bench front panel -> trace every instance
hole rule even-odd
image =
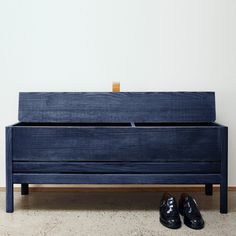
[[[81,161],[85,162],[110,161],[127,161],[131,162],[135,161],[142,162],[148,161],[167,162],[202,162],[200,161],[215,162],[220,161],[221,147],[219,133],[219,128],[212,127],[184,128],[165,127],[155,128],[132,128],[128,127],[118,128],[106,128],[52,127],[25,127],[15,127],[13,130],[13,161]]]

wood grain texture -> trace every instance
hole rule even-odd
[[[54,93],[35,93],[20,93],[19,100],[19,121],[26,122],[120,122],[206,122],[211,122],[215,121],[215,97],[214,92],[122,92],[118,93],[106,92],[100,92]]]
[[[45,184],[194,184],[213,183],[215,184],[220,183],[220,174],[36,174],[18,173],[14,173],[13,176],[14,183],[20,183]]]
[[[170,163],[162,162],[164,163],[148,162],[132,162],[134,163],[126,162],[64,162],[13,162],[13,172],[16,173],[105,173],[167,173],[220,173],[220,162],[176,162]]]
[[[45,128],[41,127],[28,128],[18,127],[14,127],[13,137],[14,145],[13,160],[30,161],[130,161],[163,161],[167,162],[172,161],[220,161],[221,146],[219,142],[219,130],[222,127],[197,127],[187,128],[183,127],[173,128],[161,127],[152,128],[148,127],[142,128],[99,128],[81,128],[67,127],[53,128],[49,127]]]
[[[220,184],[220,213],[227,213],[228,166],[227,159],[227,142],[228,138],[227,127],[213,123],[215,119],[215,96],[213,92],[149,92],[139,93],[20,93],[19,104],[19,121],[24,122],[14,126],[6,128],[6,174],[7,212],[13,212],[13,183],[22,183],[22,194],[28,194],[28,184],[127,184],[188,184],[204,184],[207,195],[212,193],[212,184]]]

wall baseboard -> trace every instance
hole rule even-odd
[[[94,185],[80,185],[82,186],[70,187],[55,187],[43,186],[37,187],[33,186],[29,188],[30,192],[166,192],[164,191],[173,192],[203,192],[204,190],[204,185],[198,186],[167,186],[145,185]],[[220,189],[219,185],[214,185],[212,190],[216,192],[219,191]],[[227,191],[236,191],[236,186],[229,186]],[[19,192],[20,192],[20,187],[14,187],[14,191]],[[0,187],[0,192],[5,192],[5,187]]]

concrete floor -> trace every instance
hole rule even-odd
[[[5,193],[1,191],[0,196],[1,205],[0,214],[0,236],[10,235],[25,236],[31,235],[38,236],[44,235],[67,236],[76,235],[85,236],[145,236],[158,235],[162,236],[169,235],[197,235],[232,236],[236,235],[236,192],[229,192],[229,213],[225,215],[219,214],[219,193],[217,192],[212,196],[206,196],[202,193],[192,193],[202,210],[202,214],[206,224],[204,229],[199,231],[195,231],[188,228],[184,225],[178,230],[171,230],[166,228],[159,223],[159,203],[162,193],[158,192],[63,192],[33,192],[26,196],[21,196],[19,192],[15,192],[15,213],[5,213]],[[172,193],[178,198],[181,193]]]

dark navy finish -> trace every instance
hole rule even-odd
[[[210,196],[213,195],[213,185],[211,184],[205,184],[205,194]]]
[[[6,128],[6,174],[7,212],[13,212],[13,183],[22,184],[22,195],[27,195],[29,191],[28,184],[205,184],[205,194],[212,195],[212,184],[220,184],[220,213],[227,213],[227,191],[228,185],[227,178],[227,127],[215,123],[215,97],[213,92],[158,92],[147,93],[20,93],[19,110],[19,117],[20,123]]]
[[[119,93],[105,92],[80,92],[78,93],[20,93],[19,106],[19,121],[26,122],[116,122],[118,121],[123,122],[215,122],[215,97],[213,92],[132,92],[123,92]]]
[[[13,128],[11,127],[6,127],[6,212],[8,212],[10,213],[14,211],[13,198],[13,177],[12,162],[13,164],[12,157],[12,144],[13,140],[12,135]]]
[[[221,174],[220,193],[220,212],[223,213],[227,213],[228,209],[228,128],[223,128],[220,133],[221,139],[221,148],[222,146],[221,153]]]
[[[36,127],[32,128],[16,127],[14,130],[14,135],[13,160],[16,161],[128,161],[145,161],[163,161],[167,162],[172,161],[221,161],[220,153],[221,147],[218,141],[220,127],[216,126],[208,127],[161,127],[157,126],[153,127],[116,127],[104,128],[98,127],[94,128],[86,127],[62,127],[58,128],[48,127]]]
[[[13,172],[16,173],[104,173],[102,174],[109,173],[166,173],[170,172],[175,173],[211,173],[220,173],[221,167],[220,162],[182,162],[118,162],[83,162],[65,161],[61,162],[51,161],[46,162],[42,161],[37,162],[19,161],[13,161]]]
[[[21,186],[21,195],[28,195],[29,191],[29,189],[28,184],[22,183]]]
[[[34,174],[15,173],[13,176],[14,183],[20,183],[24,182],[24,183],[47,184],[45,183],[52,184],[187,184],[195,184],[212,183],[219,184],[221,178],[220,174],[50,174]]]

